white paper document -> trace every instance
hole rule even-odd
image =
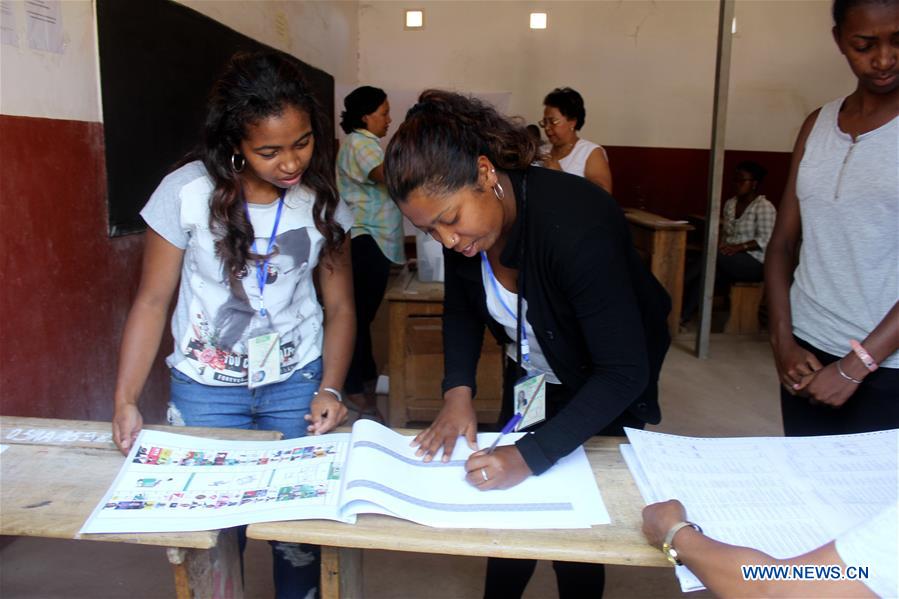
[[[525,529],[556,528],[583,528],[610,522],[583,447],[578,449],[541,476],[533,476],[508,490],[480,491],[465,482],[464,463],[472,451],[461,439],[450,462],[423,462],[408,443],[412,440],[370,420],[356,421],[352,433],[339,433],[271,442],[224,441],[143,430],[112,485],[80,532],[85,533],[163,532],[217,529],[256,522],[321,518],[353,523],[359,513],[383,513],[434,527]],[[478,447],[487,447],[497,433],[478,435]],[[501,442],[512,444],[521,435],[507,435]]]
[[[898,430],[850,435],[810,437],[703,438],[682,437],[626,428],[633,452],[631,456],[622,449],[622,453],[633,473],[635,460],[639,467],[634,477],[646,501],[680,500],[685,506],[690,520],[700,525],[708,536],[727,543],[752,547],[779,558],[799,555],[825,544],[844,532],[896,502],[899,485],[899,465],[897,461]],[[677,568],[683,591],[701,589],[702,585],[685,567]]]

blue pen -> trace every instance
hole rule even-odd
[[[523,412],[515,414],[502,429],[494,441],[489,447],[486,452],[487,455],[492,454],[502,437],[515,429],[519,422],[521,422],[531,406],[536,395],[545,383],[540,383],[536,388],[532,394]]]

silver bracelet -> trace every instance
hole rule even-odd
[[[338,390],[331,387],[323,387],[318,391],[314,391],[313,398],[319,395],[320,391],[325,391],[335,396],[339,403],[343,403],[342,394]]]
[[[851,377],[844,372],[840,364],[841,360],[837,360],[836,363],[838,371],[841,377],[848,381],[858,385],[862,383],[862,381]]]

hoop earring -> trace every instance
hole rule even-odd
[[[504,191],[500,183],[497,181],[492,188],[495,195],[498,200],[502,201],[504,198]]]
[[[240,173],[244,169],[246,162],[245,158],[241,154],[234,153],[231,157],[231,162],[232,170],[236,173]]]

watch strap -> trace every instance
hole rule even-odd
[[[678,556],[677,550],[674,548],[673,543],[674,536],[684,527],[691,527],[698,532],[703,533],[701,527],[694,523],[687,521],[682,521],[672,526],[667,533],[664,539],[662,547],[662,551],[673,565],[683,565]]]

